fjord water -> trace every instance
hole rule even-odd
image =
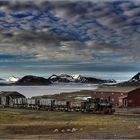
[[[26,96],[26,97],[30,97],[42,95],[47,95],[58,94],[64,92],[70,92],[84,90],[93,90],[97,88],[97,85],[93,84],[76,84],[68,83],[66,84],[63,83],[59,84],[55,84],[47,86],[0,86],[0,91],[16,91]]]

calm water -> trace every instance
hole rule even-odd
[[[47,95],[58,94],[64,92],[78,91],[83,90],[93,90],[97,88],[97,85],[89,84],[71,84],[67,83],[69,84],[58,84],[46,86],[0,86],[0,91],[17,91],[22,94],[26,96],[27,97],[29,97],[41,95]]]

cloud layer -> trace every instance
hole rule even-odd
[[[26,1],[22,2],[18,0],[14,0],[10,1],[0,1],[0,61],[6,62],[7,61],[17,62],[18,61],[43,61],[52,60],[59,61],[63,60],[68,61],[79,61],[102,62],[119,62],[140,61],[140,56],[139,54],[140,50],[140,4],[139,0],[129,0],[125,1],[115,0],[105,0],[98,1],[94,0],[86,1],[52,1]]]

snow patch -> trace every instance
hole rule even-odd
[[[16,82],[20,79],[19,78],[12,76],[8,78],[7,81],[10,82]]]

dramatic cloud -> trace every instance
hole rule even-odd
[[[140,48],[140,4],[139,0],[92,0],[86,1],[84,0],[80,1],[76,0],[62,1],[57,0],[53,1],[42,1],[44,0],[28,1],[13,0],[9,1],[0,1],[0,56],[1,62],[10,61],[16,62],[19,61],[45,61],[49,60],[62,61],[77,61],[100,62],[127,62],[131,61],[134,62],[140,60],[140,54],[139,56]]]

